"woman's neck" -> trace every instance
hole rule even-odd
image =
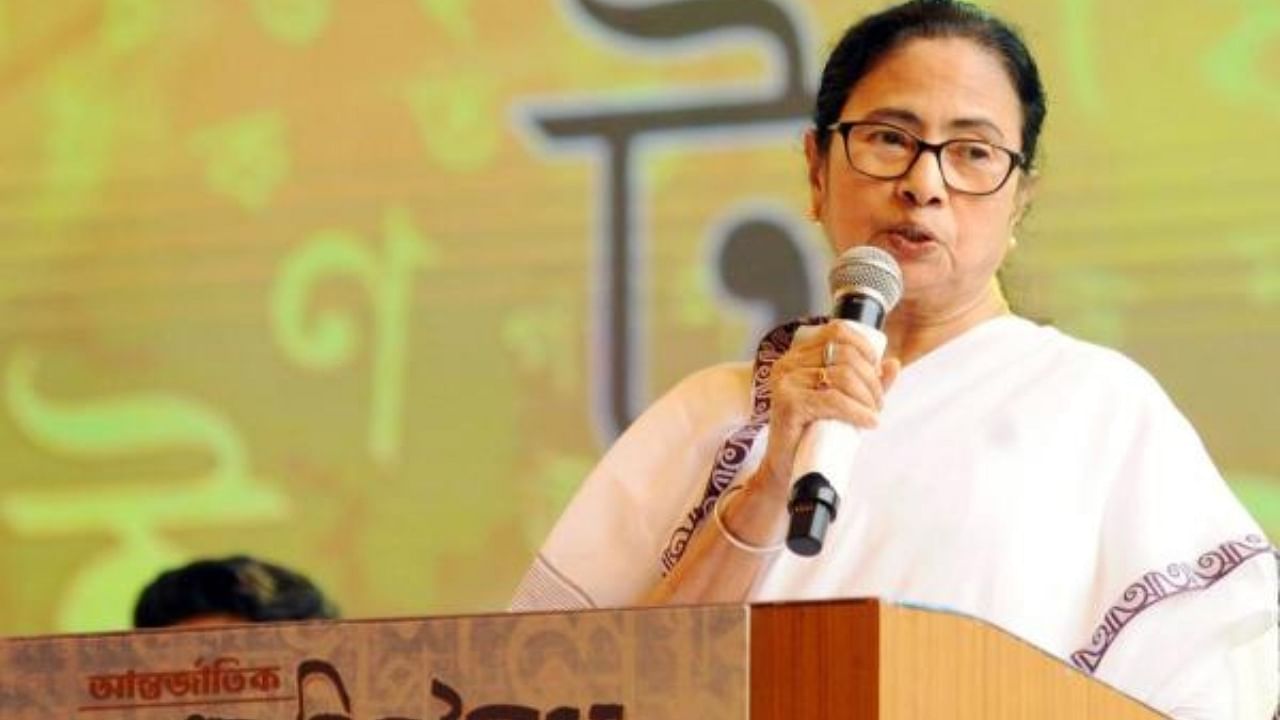
[[[1010,313],[1009,306],[997,281],[993,278],[989,286],[968,302],[958,307],[952,306],[942,311],[906,298],[888,316],[885,328],[888,342],[885,354],[897,358],[906,365],[984,321]]]

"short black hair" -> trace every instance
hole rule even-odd
[[[224,558],[198,560],[181,567],[163,572],[143,589],[134,609],[134,628],[152,628],[172,626],[191,618],[214,614],[232,615],[248,622],[262,622],[338,618],[338,610],[308,578],[286,568],[243,555]]]
[[[819,147],[825,153],[830,143],[829,126],[837,121],[855,85],[887,54],[913,39],[954,37],[968,39],[993,52],[999,57],[1008,74],[1020,101],[1023,112],[1021,151],[1030,167],[1034,160],[1038,140],[1047,110],[1047,100],[1035,60],[1015,29],[990,13],[970,3],[957,0],[911,0],[865,18],[849,28],[831,53],[823,70],[814,110],[813,120]]]

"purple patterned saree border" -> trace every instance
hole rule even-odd
[[[1102,621],[1095,630],[1089,645],[1074,652],[1070,657],[1072,663],[1083,672],[1093,674],[1124,627],[1141,613],[1168,598],[1188,592],[1206,589],[1225,577],[1251,558],[1264,554],[1270,554],[1274,549],[1264,537],[1251,534],[1242,539],[1227,541],[1199,557],[1193,565],[1183,562],[1170,564],[1164,571],[1155,570],[1146,573],[1125,589],[1117,603],[1104,613]]]
[[[753,367],[752,386],[752,413],[747,424],[733,432],[722,445],[712,466],[701,500],[694,505],[672,533],[660,556],[661,569],[664,576],[671,571],[682,557],[692,536],[698,527],[711,513],[717,500],[738,474],[746,460],[758,436],[768,422],[771,400],[769,384],[774,363],[788,350],[799,327],[825,323],[825,316],[792,321],[779,326],[767,333],[758,345]]]

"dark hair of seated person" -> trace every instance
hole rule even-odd
[[[338,618],[338,610],[307,577],[283,567],[246,556],[239,555],[220,559],[203,559],[162,573],[142,590],[134,610],[134,627],[141,628],[322,619]]]

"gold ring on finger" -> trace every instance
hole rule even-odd
[[[817,369],[817,377],[815,383],[815,389],[822,390],[829,388],[830,386],[829,378],[825,367],[821,367]]]
[[[828,367],[835,364],[837,347],[833,341],[829,341],[824,345],[823,358],[823,366]]]

